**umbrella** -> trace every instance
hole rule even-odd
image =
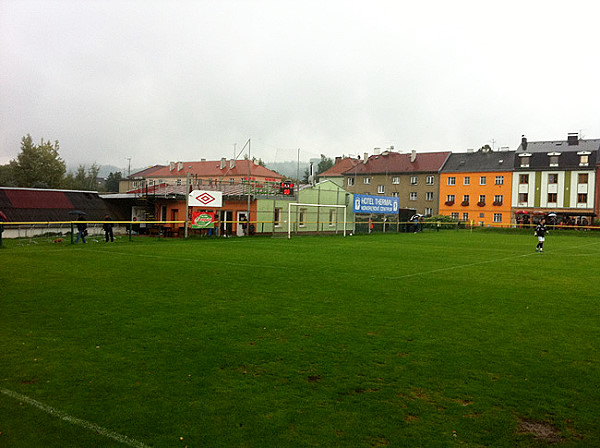
[[[413,219],[419,218],[423,216],[422,214],[417,214],[413,215],[410,219],[411,220],[415,220]]]
[[[70,213],[68,214],[77,215],[86,215],[87,213],[83,211],[79,210],[72,210],[68,212]]]
[[[552,213],[548,213],[547,216],[550,217],[557,217],[557,214],[553,212]]]

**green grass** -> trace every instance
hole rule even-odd
[[[599,238],[589,233],[550,233],[543,256],[534,252],[536,241],[531,233],[450,231],[370,236],[182,240],[121,240],[113,244],[19,246],[17,241],[5,240],[0,255],[0,389],[20,394],[69,415],[154,447],[278,447],[471,446],[547,446],[553,438],[564,446],[600,446],[600,387]],[[61,419],[5,393],[0,393],[0,446],[23,447],[124,446],[117,441]],[[527,432],[519,423],[534,422],[541,431]],[[542,429],[555,433],[542,438]]]

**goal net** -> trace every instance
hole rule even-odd
[[[300,208],[309,207],[325,208],[334,209],[334,208],[343,209],[343,233],[344,237],[346,236],[347,224],[347,213],[345,205],[323,204],[316,204],[294,203],[290,202],[288,205],[288,239],[291,238],[292,224],[292,207]]]

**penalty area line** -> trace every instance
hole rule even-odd
[[[92,431],[126,445],[137,448],[149,448],[149,446],[143,443],[121,434],[115,432],[92,423],[69,415],[57,409],[26,396],[10,390],[2,388],[0,388],[1,393],[8,396],[26,403],[62,420]]]

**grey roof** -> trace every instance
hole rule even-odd
[[[515,151],[487,151],[489,152],[477,151],[479,152],[459,153],[452,153],[444,166],[441,172],[477,172],[512,171],[514,165]]]
[[[524,153],[536,153],[565,152],[578,152],[587,151],[591,152],[600,150],[600,139],[592,139],[586,140],[580,139],[576,145],[569,145],[566,140],[530,142],[527,142],[527,148],[523,149],[522,143],[517,150],[517,154]]]

